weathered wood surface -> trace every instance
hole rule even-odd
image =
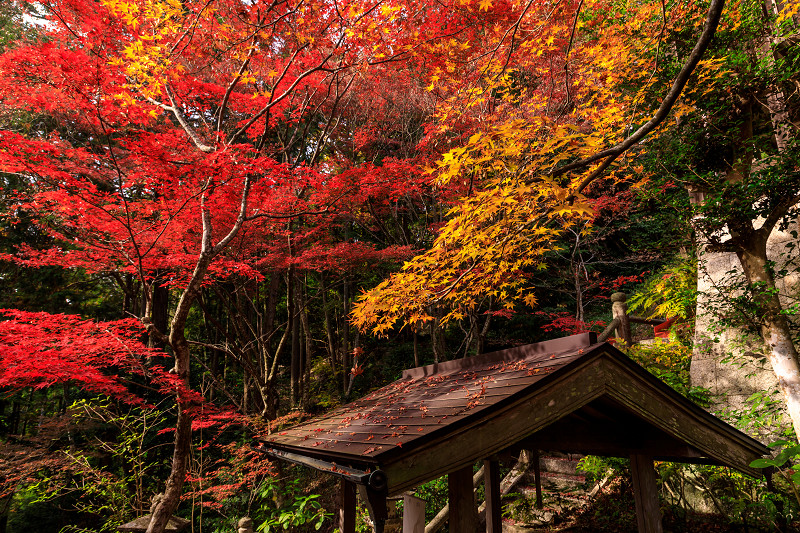
[[[400,492],[518,444],[530,436],[603,396],[611,398],[645,423],[673,437],[673,442],[666,441],[660,448],[656,438],[638,445],[651,447],[650,451],[657,455],[703,463],[715,462],[731,466],[747,473],[759,474],[748,465],[751,461],[766,452],[766,448],[686,400],[617,352],[616,356],[600,355],[586,358],[568,372],[537,383],[535,390],[513,401],[495,407],[489,418],[482,417],[456,428],[420,448],[397,455],[397,459],[383,466],[389,478],[391,493]],[[635,449],[609,441],[605,450],[598,450],[605,455],[626,456]],[[599,433],[595,439],[590,433],[584,440],[603,445],[602,433],[608,434],[607,430]],[[580,432],[580,423],[573,429]]]
[[[425,513],[426,501],[411,494],[406,493],[403,499],[403,520],[402,529],[403,533],[425,533]]]
[[[371,520],[372,520],[375,533],[383,533],[385,524],[388,519],[388,508],[387,495],[385,491],[378,492],[370,489],[364,485],[357,485],[358,494],[362,502],[367,509]]]
[[[535,395],[522,397],[502,408],[495,409],[490,418],[484,418],[458,428],[418,449],[401,455],[394,462],[385,464],[383,468],[389,478],[390,492],[397,493],[410,489],[421,483],[459,469],[485,457],[502,451],[598,397],[605,392],[604,384],[605,379],[599,367],[597,359],[587,360],[580,374],[571,373],[548,381],[547,385],[537,390]]]
[[[448,502],[425,527],[425,533],[435,533],[442,529],[447,522],[449,515],[450,506]],[[481,467],[473,476],[472,480],[473,492],[476,492],[484,476],[484,467]]]
[[[630,323],[636,323],[654,326],[658,326],[663,324],[668,321],[664,319],[650,319],[638,316],[633,315],[629,315],[628,318]]]
[[[700,451],[703,455],[751,475],[760,475],[760,470],[748,467],[752,460],[770,452],[768,448],[693,404],[663,383],[650,377],[647,371],[637,365],[625,364],[615,364],[614,358],[607,358],[608,366],[606,387],[609,395],[642,419],[670,434],[675,438]]]
[[[450,507],[449,520],[449,530],[454,533],[475,533],[479,525],[477,510],[473,487],[473,475],[471,466],[466,466],[452,472],[448,473],[448,499]]]
[[[485,499],[486,507],[485,511],[486,525],[486,533],[502,533],[502,514],[501,491],[500,468],[499,461],[490,459],[484,461],[484,475]]]
[[[403,373],[403,378],[410,378],[417,379],[442,373],[468,369],[484,365],[488,362],[513,362],[535,355],[565,352],[582,348],[597,342],[596,333],[589,332],[581,334],[569,336],[484,354],[467,358],[449,361],[406,370]]]
[[[355,533],[356,523],[356,485],[352,482],[342,479],[340,482],[340,486],[338,518],[338,525],[341,533]]]
[[[630,456],[637,522],[639,533],[663,533],[655,470],[652,457],[639,454]]]

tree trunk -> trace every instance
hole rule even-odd
[[[212,239],[213,233],[210,214],[206,211],[203,198],[201,198],[201,212],[203,227],[201,250],[188,284],[181,295],[170,325],[169,344],[172,348],[175,360],[173,371],[179,379],[182,386],[188,391],[190,384],[190,347],[185,335],[187,319],[193,303],[200,293],[203,281],[214,257],[235,237],[245,218],[250,182],[246,181],[243,188],[240,212],[235,224],[224,238],[214,246]],[[166,485],[163,499],[157,504],[146,533],[163,533],[170,518],[179,504],[183,485],[186,475],[191,446],[191,428],[193,416],[193,407],[190,398],[185,397],[184,390],[178,389],[176,395],[178,412],[171,469]],[[151,314],[144,314],[147,323]],[[151,333],[152,324],[148,324],[148,332]]]
[[[340,321],[341,327],[340,331],[341,345],[341,357],[343,373],[343,395],[347,394],[349,383],[350,356],[349,343],[349,325],[348,321],[349,311],[349,296],[350,294],[348,281],[343,280],[343,314]]]
[[[754,294],[756,316],[761,319],[760,330],[761,336],[768,349],[768,358],[778,381],[778,386],[785,399],[789,415],[792,420],[796,435],[800,436],[800,364],[798,360],[798,353],[792,341],[792,337],[788,322],[784,315],[771,269],[768,264],[766,252],[766,233],[760,233],[759,237],[741,238],[738,246],[737,255],[742,265],[746,279]]]
[[[301,363],[300,324],[298,315],[297,294],[297,287],[293,270],[291,268],[287,282],[288,288],[288,299],[287,306],[289,314],[289,322],[288,326],[291,333],[290,376],[290,390],[292,407],[296,407],[299,404]]]
[[[332,374],[335,375],[337,366],[336,344],[330,312],[328,305],[327,294],[327,287],[325,281],[325,277],[324,273],[320,273],[320,288],[322,295],[322,302],[327,344],[327,349],[330,361]]]
[[[168,522],[178,505],[186,475],[191,446],[191,432],[192,416],[186,408],[178,404],[178,418],[176,427],[171,471],[167,481],[163,498],[154,511],[146,533],[160,533],[164,531]]]
[[[419,336],[418,331],[416,325],[413,329],[413,348],[414,362],[414,366],[417,367],[422,366],[420,365],[419,350]]]
[[[303,287],[298,291],[301,298],[300,307],[300,317],[303,330],[303,335],[305,342],[303,351],[304,355],[302,363],[302,405],[304,409],[308,408],[310,389],[311,361],[313,353],[313,342],[308,314],[308,298],[306,293],[307,281],[303,283]]]
[[[434,318],[430,321],[432,347],[434,354],[434,363],[442,362],[447,360],[447,348],[445,340],[444,331],[440,324],[440,320],[442,316],[442,312],[437,307],[434,312]]]
[[[169,318],[169,289],[162,285],[164,280],[164,274],[159,271],[156,274],[152,283],[152,294],[151,319],[155,329],[163,335],[167,333]],[[149,347],[164,350],[165,344],[162,339],[155,335],[151,334],[149,338]]]

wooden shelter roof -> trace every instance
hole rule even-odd
[[[521,448],[547,449],[615,456],[644,453],[654,457],[685,462],[726,465],[748,473],[757,473],[748,463],[769,452],[765,446],[718,419],[671,389],[608,343],[597,343],[595,335],[588,333],[404,371],[402,378],[356,401],[263,440],[259,446],[268,453],[335,473],[382,471],[386,476],[389,493],[397,493],[486,457]]]

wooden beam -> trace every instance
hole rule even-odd
[[[484,460],[484,480],[486,511],[486,533],[502,533],[502,510],[499,460]]]
[[[448,474],[449,518],[449,530],[453,533],[473,533],[477,530],[479,523],[473,489],[473,475],[471,466],[467,466]]]
[[[656,482],[656,476],[652,456],[635,454],[630,457],[638,529],[639,533],[663,533],[661,515]]]
[[[338,516],[339,529],[341,533],[355,533],[356,521],[356,484],[343,478],[340,482],[340,498]]]

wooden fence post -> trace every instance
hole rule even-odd
[[[424,533],[425,527],[425,508],[426,504],[425,500],[419,498],[412,494],[405,494],[403,501],[403,512],[402,533]]]
[[[622,338],[627,345],[632,344],[632,338],[629,318],[627,312],[627,296],[621,292],[616,292],[611,295],[612,307],[612,315],[613,319],[619,319],[619,324],[616,331],[616,336]]]

